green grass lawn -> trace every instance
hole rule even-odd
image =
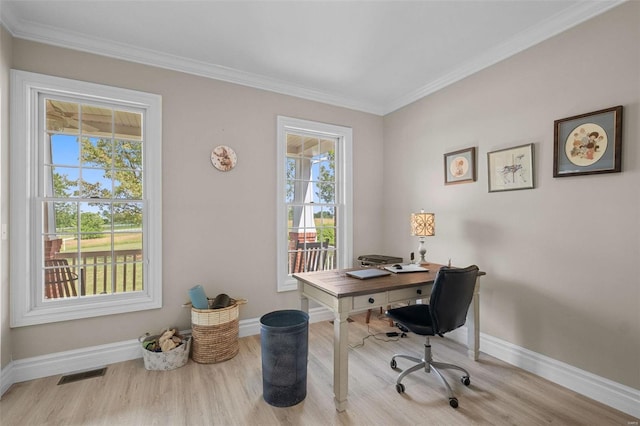
[[[114,262],[109,254],[95,258],[89,256],[84,258],[86,263],[83,267],[85,275],[85,295],[112,293],[111,285],[114,267],[116,268],[115,279],[115,292],[119,293],[132,290],[135,282],[135,291],[140,291],[144,289],[143,274],[143,261],[134,261],[131,255],[126,259],[122,256],[117,256]],[[115,251],[134,250],[142,250],[142,235],[138,233],[134,234],[116,234],[113,240]],[[95,252],[110,252],[112,247],[110,236],[99,238],[82,240],[81,245],[83,254]],[[61,255],[68,253],[78,253],[78,240],[70,240],[65,242],[63,250],[60,251]],[[125,265],[117,263],[121,262],[135,262]],[[76,266],[75,272],[80,276],[80,272]]]
[[[114,244],[115,250],[131,250],[142,249],[142,234],[138,233],[133,234],[114,234]],[[111,239],[109,235],[101,238],[88,239],[82,240],[82,248],[83,252],[92,251],[111,251]],[[78,240],[70,240],[65,242],[63,249],[61,253],[78,251]]]

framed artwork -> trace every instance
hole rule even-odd
[[[476,181],[476,151],[475,147],[471,147],[453,152],[444,154],[444,181],[445,185],[457,184],[462,183],[467,183]]]
[[[507,191],[512,190],[530,189],[534,188],[534,143],[523,145],[491,152],[487,153],[488,167],[488,186],[489,192]]]
[[[614,107],[554,121],[554,164],[553,177],[560,177],[621,172],[622,118],[622,106]]]

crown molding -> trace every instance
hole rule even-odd
[[[138,48],[129,44],[115,42],[70,31],[62,30],[53,26],[41,24],[15,18],[13,14],[3,8],[0,15],[0,21],[11,34],[16,38],[27,40],[132,62],[190,74],[273,92],[378,115],[382,115],[382,110],[379,106],[366,102],[320,91],[273,78],[218,65],[169,54],[149,49]]]
[[[322,91],[265,76],[147,49],[143,49],[127,44],[113,42],[79,33],[61,30],[55,27],[18,19],[5,7],[0,11],[0,21],[14,37],[147,65],[214,79],[245,86],[378,115],[386,115],[529,48],[560,33],[580,24],[629,0],[612,0],[610,1],[585,1],[548,19],[541,24],[524,31],[500,45],[486,51],[474,59],[419,88],[395,99],[385,105],[377,104]]]

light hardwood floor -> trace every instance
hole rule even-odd
[[[466,389],[455,376],[447,375],[460,403],[458,410],[450,407],[441,386],[432,375],[417,372],[405,378],[406,392],[401,395],[395,391],[396,372],[389,367],[390,358],[395,352],[420,355],[424,338],[416,335],[390,342],[367,338],[362,346],[358,346],[369,333],[393,331],[383,318],[373,318],[368,331],[363,314],[352,317],[357,321],[350,324],[349,382],[349,399],[347,412],[337,413],[334,408],[332,388],[332,324],[325,322],[310,324],[307,396],[303,402],[293,407],[278,408],[268,405],[262,398],[260,335],[240,338],[240,352],[236,357],[223,363],[203,365],[190,360],[186,366],[169,372],[145,371],[142,359],[110,365],[104,376],[58,386],[59,375],[13,385],[0,401],[0,422],[1,426],[60,425],[362,425],[619,425],[638,425],[637,419],[483,354],[476,363],[466,357],[466,348],[447,339],[433,338],[432,343],[435,359],[460,364],[471,372],[471,385]],[[410,366],[399,359],[399,368]],[[384,334],[379,339],[389,340]]]

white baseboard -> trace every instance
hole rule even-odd
[[[15,378],[13,364],[14,366],[14,362],[9,362],[7,366],[0,370],[0,400],[2,396],[13,384],[19,382]]]
[[[640,419],[640,390],[626,386],[577,368],[494,337],[481,333],[480,340],[481,351],[505,362],[523,369],[632,416]],[[0,396],[6,392],[12,384],[59,374],[65,374],[102,367],[110,364],[143,357],[137,338],[127,341],[57,353],[13,361],[0,371]],[[260,334],[259,318],[240,320],[238,336],[242,337]],[[333,319],[333,315],[329,310],[322,308],[314,308],[309,311],[310,323]],[[466,330],[464,327],[449,334],[448,338],[466,345]]]
[[[136,338],[126,341],[56,353],[13,361],[0,371],[0,397],[9,389],[12,384],[55,375],[79,372],[103,367],[109,364],[135,359],[142,357],[140,342]],[[260,323],[259,318],[240,320],[239,327],[239,337],[254,335],[260,334]],[[309,310],[310,322],[315,322],[334,318],[329,310],[322,308],[313,308]]]
[[[260,318],[253,318],[240,321],[239,328],[239,337],[243,337],[247,336],[260,334]],[[333,320],[334,316],[330,310],[321,307],[309,308],[309,322],[312,323],[328,320]]]
[[[10,364],[12,368],[12,382],[14,383],[61,374],[83,371],[106,366],[106,365],[119,362],[142,357],[140,342],[135,339],[120,342],[79,349],[12,361]],[[2,374],[2,381],[4,385],[4,368]]]
[[[637,418],[640,418],[640,390],[632,388],[593,374],[556,360],[483,333],[480,334],[480,347],[482,352],[509,364],[513,365],[594,400]],[[466,327],[463,327],[446,335],[459,343],[466,344]]]

